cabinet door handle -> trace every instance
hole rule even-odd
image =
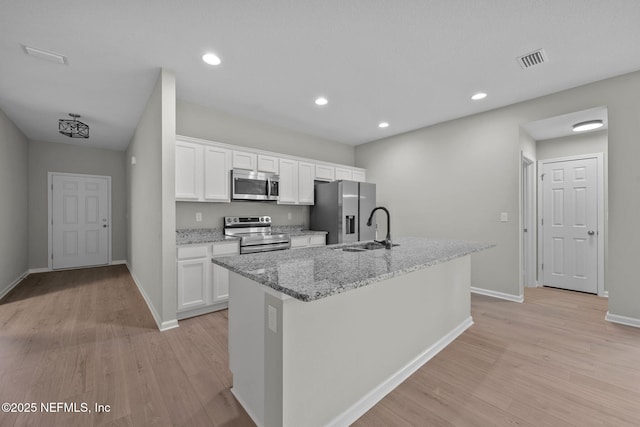
[[[587,234],[590,236],[592,236],[596,233],[592,230],[589,230]]]

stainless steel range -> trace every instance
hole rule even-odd
[[[290,249],[290,236],[286,233],[273,233],[271,227],[271,218],[268,216],[254,216],[250,217],[224,217],[224,234],[228,236],[240,237],[240,253],[243,254],[270,251],[286,249]]]

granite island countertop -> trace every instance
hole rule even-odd
[[[313,301],[421,269],[493,247],[493,244],[451,240],[441,240],[413,237],[395,238],[394,243],[399,245],[390,250],[380,249],[358,252],[349,252],[338,250],[354,244],[342,244],[319,247],[232,256],[212,259],[212,262],[268,287],[302,301]]]

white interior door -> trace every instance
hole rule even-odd
[[[51,269],[59,269],[110,264],[110,177],[50,173],[51,193],[50,205],[51,209]]]
[[[543,163],[543,172],[541,185],[543,193],[543,214],[542,218],[543,248],[542,285],[592,293],[598,292],[598,163],[595,157],[582,159]]]

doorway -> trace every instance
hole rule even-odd
[[[51,270],[107,265],[111,262],[111,177],[48,172],[49,200],[49,266]]]
[[[536,230],[536,189],[535,185],[536,181],[536,174],[535,169],[536,165],[534,160],[522,154],[522,255],[522,282],[525,287],[537,287],[536,265],[537,261],[536,248],[537,241]]]
[[[539,255],[540,263],[539,277],[541,285],[597,294],[603,293],[604,246],[604,191],[603,154],[599,154],[550,159],[539,162],[539,221],[540,238]]]

